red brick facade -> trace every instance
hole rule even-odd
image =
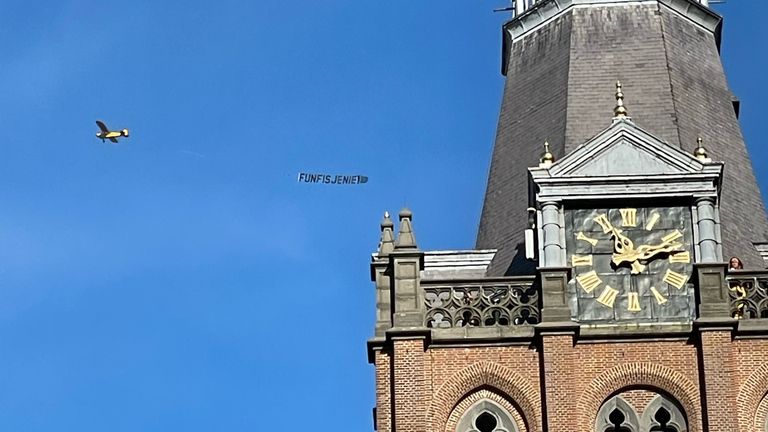
[[[678,403],[687,419],[688,431],[764,431],[768,413],[768,338],[742,338],[737,333],[720,328],[695,330],[690,337],[633,341],[589,340],[566,334],[541,335],[529,344],[501,344],[497,346],[430,346],[424,338],[397,340],[375,351],[378,432],[455,432],[459,420],[469,406],[481,399],[491,399],[511,413],[519,431],[595,431],[596,416],[602,404],[614,395],[620,395],[640,413],[656,394],[665,394]]]

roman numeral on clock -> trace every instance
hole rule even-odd
[[[683,251],[685,252],[681,252],[670,255],[668,259],[670,263],[690,263],[690,253],[687,251]]]
[[[582,266],[592,266],[593,262],[593,258],[592,255],[581,256],[579,255],[573,255],[571,258],[571,264],[573,267]]]
[[[628,310],[633,312],[637,312],[641,310],[640,304],[639,301],[639,294],[636,292],[629,292],[628,295]]]
[[[676,230],[671,233],[661,238],[666,243],[670,243],[682,237],[683,236],[681,232],[678,230]]]
[[[582,288],[585,292],[590,293],[596,288],[601,285],[602,281],[594,270],[577,277],[576,278],[577,282]]]
[[[673,271],[668,269],[663,279],[663,281],[673,286],[678,289],[681,289],[685,284],[688,278],[687,276]]]
[[[598,240],[587,236],[582,232],[579,232],[577,235],[576,240],[581,240],[585,241],[589,243],[593,246],[597,246]]]
[[[650,289],[656,300],[659,305],[661,305],[667,302],[667,298],[658,291],[655,287],[651,287]]]
[[[619,211],[621,215],[622,221],[622,226],[627,227],[635,227],[637,222],[637,209],[633,208],[626,208],[624,209],[620,209]]]
[[[612,231],[612,225],[605,214],[601,214],[593,219],[595,222],[599,224],[602,228],[604,233],[607,233]]]
[[[649,231],[652,230],[655,225],[659,220],[660,218],[660,214],[656,212],[653,212],[650,218],[646,224],[645,229]]]
[[[607,285],[606,286],[601,294],[597,299],[598,302],[608,307],[612,307],[619,292],[619,291]]]

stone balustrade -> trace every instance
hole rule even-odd
[[[432,328],[513,326],[536,324],[540,322],[539,288],[534,283],[534,277],[511,277],[464,281],[422,281],[426,308],[425,325]]]
[[[768,318],[768,271],[732,271],[727,275],[726,279],[728,283],[731,316],[740,319]]]

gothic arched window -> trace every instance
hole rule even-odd
[[[517,426],[509,412],[491,400],[483,399],[472,405],[464,414],[458,423],[457,432],[518,432]]]
[[[655,432],[687,432],[687,421],[682,411],[677,403],[672,399],[664,395],[659,394],[650,402],[643,412],[641,423],[644,431]]]
[[[596,427],[596,432],[641,432],[637,415],[634,409],[620,396],[614,396],[604,403],[598,412]]]

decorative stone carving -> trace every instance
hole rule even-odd
[[[742,319],[757,318],[768,318],[768,273],[761,273],[759,274],[732,274],[727,277],[731,317]]]
[[[480,284],[425,286],[425,302],[427,310],[425,326],[432,328],[505,326],[531,324],[535,324],[539,322],[538,290],[532,284],[516,283],[497,283]]]

